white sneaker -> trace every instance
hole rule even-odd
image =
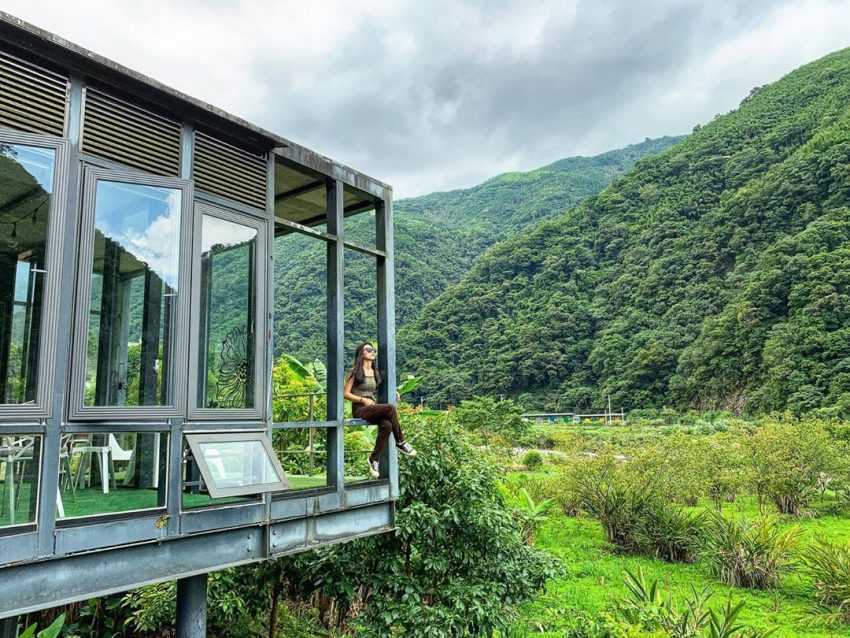
[[[379,469],[379,465],[378,461],[368,460],[369,471],[371,476],[375,479],[379,478],[380,474]]]
[[[398,445],[397,444],[397,449],[403,454],[411,457],[415,457],[417,453],[416,450],[407,442],[405,441]]]

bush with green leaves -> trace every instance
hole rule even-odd
[[[751,478],[754,490],[761,500],[768,499],[775,504],[780,513],[799,516],[819,492],[819,486],[824,475],[831,476],[842,473],[846,466],[837,446],[822,422],[815,420],[783,420],[766,422],[754,431],[746,444],[751,466]]]
[[[826,614],[831,621],[850,624],[850,544],[840,545],[819,541],[806,548],[802,555],[803,569],[810,579],[812,591],[820,611]]]
[[[640,511],[633,535],[633,541],[636,550],[669,562],[692,562],[696,559],[705,530],[705,514],[701,512],[689,512],[660,498],[647,499]]]
[[[259,617],[258,610],[263,608],[264,594],[248,568],[226,570],[209,575],[208,594],[208,630],[211,635],[223,638],[240,638],[251,635],[258,635],[264,619]],[[176,616],[176,581],[171,581],[134,590],[124,595],[122,604],[129,616],[128,626],[138,633],[157,632],[174,625]]]
[[[768,589],[776,586],[783,574],[790,570],[801,532],[798,526],[782,529],[775,517],[762,517],[753,521],[743,518],[728,518],[713,512],[708,518],[701,555],[713,575],[730,586],[759,589]]]
[[[543,466],[544,460],[543,456],[538,450],[529,450],[522,456],[522,463],[528,470],[533,471],[538,469]]]
[[[630,472],[629,464],[610,451],[594,456],[576,458],[564,473],[564,487],[574,494],[582,510],[599,520],[610,543],[625,551],[639,551],[636,535],[643,511],[654,497],[655,492],[651,485],[653,477],[639,477]]]
[[[395,532],[311,552],[280,560],[289,598],[317,603],[327,624],[335,628],[347,627],[369,637],[400,636],[436,638],[464,635],[489,635],[494,629],[505,628],[514,618],[517,605],[533,596],[558,569],[555,560],[525,544],[515,520],[498,487],[500,469],[472,443],[463,429],[445,419],[405,419],[405,431],[420,453],[400,464],[401,486]]]
[[[481,433],[485,438],[489,434],[496,434],[512,442],[520,442],[531,430],[531,423],[521,417],[521,408],[511,399],[498,400],[491,397],[475,397],[475,398],[464,401],[453,411],[453,415],[461,427],[470,431]]]

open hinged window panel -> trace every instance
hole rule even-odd
[[[235,496],[250,495],[287,490],[288,483],[283,470],[273,451],[271,442],[266,434],[261,432],[245,432],[241,433],[186,434],[186,440],[211,498],[222,498]]]

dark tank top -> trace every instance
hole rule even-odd
[[[355,378],[352,388],[352,393],[358,396],[367,397],[375,401],[376,399],[377,384],[374,376],[370,376],[366,375],[361,383],[358,383]]]

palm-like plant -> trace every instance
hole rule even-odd
[[[521,533],[524,540],[529,545],[533,544],[535,533],[546,519],[549,510],[553,504],[552,499],[545,499],[536,503],[525,488],[521,488],[519,492],[519,503],[515,510],[515,516],[519,520]]]
[[[806,549],[802,558],[803,569],[810,576],[814,595],[820,611],[824,611],[830,621],[850,623],[850,544],[842,546],[829,543],[821,540]]]
[[[753,522],[746,519],[728,519],[714,512],[709,518],[702,553],[712,573],[726,584],[739,587],[764,589],[776,586],[782,574],[790,568],[793,550],[797,545],[802,531],[796,526],[781,530],[775,517],[764,517]]]

